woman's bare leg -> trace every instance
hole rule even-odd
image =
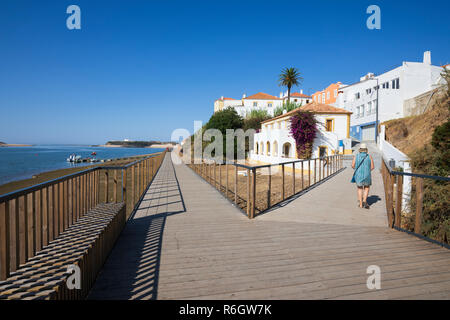
[[[357,191],[359,203],[359,205],[362,209],[363,195],[363,188],[361,187],[357,187]]]
[[[363,202],[367,203],[367,200],[369,192],[370,187],[368,186],[366,187],[364,187],[363,200]]]

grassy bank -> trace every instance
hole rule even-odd
[[[8,193],[25,188],[47,181],[59,178],[60,177],[78,172],[94,167],[122,165],[135,161],[140,158],[150,155],[151,154],[141,155],[128,158],[120,159],[104,163],[97,164],[78,167],[54,170],[37,174],[32,178],[9,182],[0,186],[0,195],[3,194]]]

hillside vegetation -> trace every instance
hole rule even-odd
[[[386,123],[386,138],[392,144],[410,157],[412,172],[445,177],[450,177],[450,73],[448,69],[443,75],[448,84],[446,92],[422,115],[393,120]],[[421,233],[426,236],[444,243],[450,244],[450,183],[432,179],[424,179],[423,210],[423,223]],[[416,196],[412,196],[409,205],[410,210],[406,213],[403,227],[409,230],[413,230],[416,208]],[[413,183],[412,195],[415,195],[415,183]]]
[[[148,141],[109,141],[105,144],[108,145],[113,145],[125,147],[142,148],[151,146],[157,144],[176,144],[172,142]]]
[[[410,156],[418,150],[430,144],[435,128],[445,123],[450,117],[450,108],[449,110],[450,99],[447,97],[442,100],[437,102],[429,107],[425,114],[398,119],[388,121],[384,123],[386,130],[386,140],[388,141],[397,148],[409,156]]]

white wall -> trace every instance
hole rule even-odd
[[[286,117],[263,124],[260,132],[254,135],[254,145],[249,159],[271,163],[275,163],[285,161],[283,157],[283,145],[288,142],[291,146],[291,151],[288,158],[296,158],[296,144],[294,138],[290,135],[289,121],[289,117]],[[347,140],[347,114],[316,114],[315,116],[319,123],[319,131],[313,145],[313,152],[312,157],[315,158],[319,157],[319,146],[327,146],[327,154],[331,155],[339,151],[339,140]],[[325,131],[325,121],[330,118],[334,119],[334,132],[329,132]],[[269,142],[271,147],[270,153],[267,155],[267,142]],[[273,147],[275,143],[278,147],[275,155]],[[257,147],[256,146],[257,142],[259,145],[258,154],[256,154]],[[263,146],[261,149],[261,142]]]
[[[408,156],[396,148],[391,144],[385,140],[385,126],[382,124],[379,137],[378,146],[382,153],[383,158],[388,162],[391,159],[395,160],[395,167],[399,167],[403,168],[403,171],[411,173],[410,160]],[[411,191],[411,177],[407,176],[403,176],[403,200],[402,204],[404,211],[408,203],[409,203]]]
[[[403,117],[403,105],[404,101],[430,90],[434,88],[441,79],[440,74],[443,68],[420,62],[404,62],[401,66],[370,79],[359,82],[355,84],[340,88],[342,92],[334,105],[353,112],[351,119],[351,126],[355,126],[376,121],[376,116],[375,109],[369,114],[367,114],[367,108],[368,102],[376,103],[377,99],[377,92],[374,88],[377,84],[376,78],[380,87],[378,91],[378,117],[380,122]],[[357,107],[363,105],[365,106],[364,116],[358,118]],[[399,77],[399,89],[392,89],[392,80]],[[382,86],[384,82],[389,82],[389,88],[385,90]],[[355,99],[355,93],[360,93],[360,99]],[[370,87],[371,91],[368,95],[365,90]]]

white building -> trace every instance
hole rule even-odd
[[[233,107],[241,117],[245,117],[253,110],[265,110],[273,117],[275,109],[282,106],[288,100],[287,93],[280,93],[279,97],[274,96],[263,92],[260,92],[248,97],[244,94],[241,100],[237,100],[230,98],[221,97],[221,99],[216,100],[214,104],[214,113],[228,107]],[[291,101],[300,105],[305,105],[311,101],[311,97],[304,94],[301,89],[301,92],[295,92],[291,94]]]
[[[423,62],[404,62],[401,66],[377,76],[371,73],[361,78],[359,82],[340,88],[338,98],[334,105],[352,112],[350,132],[350,136],[360,140],[375,140],[375,130],[377,103],[378,101],[378,123],[397,118],[404,117],[404,101],[428,91],[439,85],[443,81],[440,75],[444,68],[431,65],[431,55],[430,51],[426,51],[423,58]]]
[[[222,110],[231,106],[236,106],[241,105],[241,100],[237,100],[232,98],[227,98],[222,96],[221,98],[216,100],[214,103],[214,112],[216,112]]]
[[[277,163],[291,161],[298,158],[296,144],[294,139],[290,133],[290,118],[299,110],[309,111],[313,112],[320,125],[318,126],[319,132],[313,144],[312,157],[314,158],[336,154],[352,154],[351,141],[349,137],[350,120],[351,112],[328,105],[313,102],[293,110],[284,114],[262,122],[262,127],[260,132],[254,135],[254,144],[253,149],[250,153],[250,159],[267,163]]]
[[[303,90],[300,90],[300,92],[295,92],[291,93],[290,100],[290,101],[299,105],[300,106],[305,105],[312,101],[312,97],[307,95],[303,94]],[[288,101],[288,93],[287,90],[284,94],[282,93],[280,94],[280,98],[282,98],[285,103]]]

